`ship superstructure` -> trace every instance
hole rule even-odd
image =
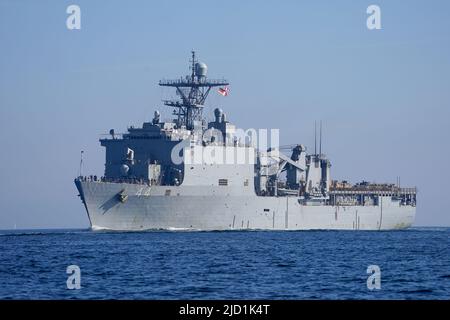
[[[206,122],[204,115],[205,103],[209,93],[218,88],[222,94],[227,94],[229,82],[223,79],[213,80],[207,79],[207,65],[196,60],[195,52],[191,52],[190,75],[174,80],[162,80],[158,85],[174,88],[179,99],[163,101],[164,105],[172,108],[174,119],[168,122],[163,122],[159,111],[155,111],[153,119],[139,128],[129,127],[126,134],[116,134],[113,129],[99,141],[106,150],[105,172],[103,177],[92,176],[75,178],[75,182],[89,217],[93,229],[133,230],[166,229],[222,230],[235,229],[269,229],[284,230],[327,229],[372,230],[407,228],[414,222],[416,203],[416,188],[402,188],[397,184],[372,184],[365,182],[354,185],[344,182],[333,181],[330,174],[331,162],[320,150],[308,155],[305,145],[298,144],[290,146],[288,155],[284,154],[285,147],[261,149],[249,140],[243,139],[236,134],[238,130],[227,118],[222,109],[214,108],[214,121]]]

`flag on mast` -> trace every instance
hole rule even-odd
[[[227,87],[223,87],[225,88],[220,88],[218,89],[218,93],[222,95],[223,96],[227,96],[229,93],[229,88]]]

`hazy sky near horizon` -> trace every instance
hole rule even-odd
[[[0,175],[0,229],[21,228],[88,227],[88,220],[73,182],[78,172],[80,150],[85,150],[84,173],[102,175],[104,167],[104,149],[98,144],[99,135],[113,129],[123,133],[129,125],[138,126],[151,119],[154,110],[159,108],[165,120],[171,113],[159,101],[171,93],[156,85],[161,78],[177,78],[188,73],[188,62],[191,49],[196,49],[200,60],[207,63],[209,77],[226,77],[230,82],[230,94],[226,99],[212,93],[207,113],[210,118],[215,106],[222,107],[231,121],[241,128],[280,128],[281,144],[303,143],[312,149],[314,120],[322,120],[324,125],[324,151],[332,161],[332,178],[354,181],[394,182],[399,175],[403,186],[417,186],[419,190],[416,225],[450,225],[449,197],[450,77],[450,1],[185,1],[0,1]],[[366,8],[372,4],[380,5],[382,30],[368,30]],[[68,30],[66,9],[72,3],[81,7],[81,30]]]

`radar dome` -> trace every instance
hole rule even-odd
[[[221,121],[223,114],[223,110],[219,108],[217,108],[214,110],[214,114],[215,116],[216,122],[221,122]]]
[[[195,64],[195,75],[198,77],[206,77],[207,71],[207,65],[205,63],[199,62]]]
[[[126,176],[128,174],[129,170],[129,166],[125,164],[124,164],[120,167],[120,171],[123,176]]]
[[[160,113],[157,109],[154,113],[154,116],[152,122],[154,124],[158,124],[160,121]]]

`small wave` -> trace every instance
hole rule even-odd
[[[417,289],[415,290],[403,290],[399,292],[402,293],[413,294],[416,293],[431,293],[434,291],[430,289]]]
[[[58,235],[62,235],[78,233],[85,232],[89,231],[89,229],[38,229],[34,230],[3,230],[0,234],[0,236],[12,236],[16,237],[23,236],[39,236]]]
[[[276,266],[277,267],[285,268],[286,267],[292,267],[296,265],[293,263],[277,263]]]
[[[91,227],[91,230],[95,232],[117,233],[135,233],[156,232],[165,232],[169,231],[174,232],[198,231],[202,231],[201,229],[189,228],[179,228],[175,227],[159,228],[136,229],[115,229],[104,227],[100,227],[95,225]]]
[[[93,225],[91,228],[92,231],[112,231],[114,230],[109,228],[97,226]]]
[[[411,231],[427,231],[431,232],[432,231],[445,232],[450,230],[450,228],[448,227],[412,227],[408,229]]]
[[[160,230],[176,231],[200,231],[202,230],[191,228],[183,228],[173,227],[169,227],[166,229],[162,229]]]
[[[256,232],[254,231],[261,232],[274,232],[280,230],[274,230],[276,231],[271,230],[259,229],[202,229],[196,228],[176,227],[154,228],[132,229],[125,230],[108,228],[106,227],[92,226],[90,230],[97,232],[110,232],[125,233],[154,232],[201,232],[208,233],[225,232],[229,233],[230,232]]]

